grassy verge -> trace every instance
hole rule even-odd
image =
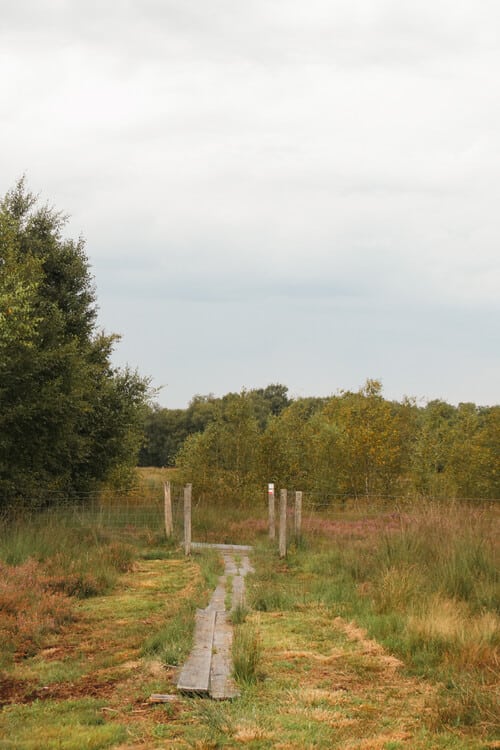
[[[161,725],[179,710],[177,706],[152,706],[147,703],[149,694],[171,692],[176,673],[168,666],[176,661],[182,661],[191,647],[194,607],[207,604],[209,590],[220,564],[218,560],[204,554],[190,560],[173,553],[169,559],[150,560],[138,557],[133,570],[120,575],[113,590],[74,602],[74,617],[56,632],[46,633],[43,643],[36,653],[16,657],[2,672],[0,684],[0,700],[3,704],[0,716],[0,748],[23,750],[39,748],[75,750],[85,747],[97,749],[138,743],[153,748],[162,738]]]
[[[195,556],[201,574],[198,584],[194,587],[190,597],[184,597],[181,603],[175,605],[175,612],[168,612],[164,625],[145,641],[142,651],[143,655],[156,656],[167,666],[180,666],[187,657],[192,646],[194,627],[194,618],[197,608],[206,606],[208,598],[208,592],[215,588],[219,576],[223,570],[223,566],[219,556],[210,550],[205,550],[204,552]]]
[[[428,679],[439,687],[433,698],[433,712],[426,724],[433,729],[458,730],[492,738],[498,729],[496,709],[498,698],[500,627],[499,607],[498,544],[491,513],[457,506],[428,505],[408,513],[381,531],[379,525],[368,521],[363,528],[358,521],[339,525],[336,535],[322,533],[321,524],[315,524],[315,534],[309,537],[309,543],[289,556],[285,564],[276,560],[271,566],[265,551],[257,559],[257,574],[254,578],[250,601],[255,609],[264,612],[300,611],[311,606],[325,606],[335,616],[355,621],[366,629],[369,636],[403,661],[409,674]]]

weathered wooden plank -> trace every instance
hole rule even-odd
[[[218,584],[212,595],[208,608],[216,612],[225,610],[226,582],[226,575],[220,577]]]
[[[247,555],[243,555],[241,560],[240,569],[240,575],[245,576],[249,573],[255,572],[254,571],[254,569],[251,564],[248,556]]]
[[[247,555],[242,553],[250,551],[253,547],[242,545],[216,545],[193,542],[192,546],[215,548],[221,550],[224,559],[225,569],[206,609],[197,611],[195,627],[195,645],[180,674],[177,686],[180,691],[193,694],[208,695],[214,699],[219,700],[235,698],[240,694],[232,677],[233,664],[231,651],[232,643],[232,625],[225,609],[225,602],[227,579],[231,575],[233,585],[232,608],[244,603],[244,575],[253,570]],[[237,563],[234,555],[238,553],[239,559]]]
[[[173,703],[178,702],[180,697],[175,694],[152,694],[149,698],[149,703]]]
[[[226,576],[233,576],[238,575],[238,568],[235,561],[233,553],[223,552],[223,558],[225,567],[224,572]]]
[[[244,606],[244,581],[243,577],[238,575],[233,578],[233,586],[231,604],[231,609],[233,610],[240,606]]]
[[[195,645],[189,657],[182,668],[177,685],[178,691],[199,694],[209,694],[210,674],[216,614],[215,610],[208,608],[204,610],[197,610],[195,624],[194,641]]]
[[[241,695],[232,677],[233,665],[231,652],[232,642],[232,627],[225,612],[218,611],[216,617],[216,625],[215,625],[212,661],[210,673],[210,681],[209,694],[212,699],[219,700],[231,699]]]

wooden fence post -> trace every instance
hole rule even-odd
[[[302,511],[302,491],[295,491],[295,509],[294,520],[295,542],[298,543],[301,537]]]
[[[173,523],[172,510],[171,489],[171,485],[170,481],[164,481],[164,509],[165,531],[167,538],[171,538],[173,534]]]
[[[184,539],[185,555],[190,555],[191,551],[191,508],[192,486],[191,484],[187,484],[184,488]]]
[[[286,537],[287,515],[287,489],[280,489],[280,506],[279,511],[280,511],[279,534],[279,556],[282,558],[286,556]]]
[[[274,541],[275,537],[275,494],[274,483],[268,483],[268,499],[269,521],[269,539]]]

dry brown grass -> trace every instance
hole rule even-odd
[[[41,564],[32,559],[19,566],[10,566],[0,563],[0,639],[4,665],[13,657],[23,657],[34,654],[42,647],[45,637],[49,634],[58,632],[62,626],[73,618],[74,612],[71,600],[64,592],[53,592],[53,582]]]

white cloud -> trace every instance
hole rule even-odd
[[[207,5],[194,0],[100,1],[28,0],[3,3],[0,33],[0,137],[3,145],[0,189],[4,192],[25,169],[31,186],[72,216],[69,231],[86,235],[90,258],[95,267],[104,323],[123,332],[126,357],[148,371],[168,366],[152,361],[146,335],[137,333],[137,308],[152,311],[148,298],[164,318],[174,312],[180,333],[175,345],[182,350],[186,340],[204,348],[208,339],[220,351],[242,331],[242,316],[262,321],[245,332],[244,345],[224,368],[226,379],[242,371],[259,373],[253,352],[265,323],[259,315],[263,307],[273,322],[266,333],[270,350],[293,345],[274,309],[287,309],[308,350],[310,393],[321,387],[318,372],[329,372],[321,344],[340,303],[347,328],[368,316],[381,332],[373,339],[403,393],[412,389],[403,382],[409,373],[396,366],[398,341],[389,317],[407,320],[406,304],[411,306],[415,337],[423,357],[415,356],[413,382],[433,380],[421,362],[441,349],[430,333],[441,310],[447,310],[446,335],[458,358],[461,345],[452,334],[469,314],[478,326],[475,358],[484,364],[478,392],[490,401],[498,380],[490,360],[491,342],[481,321],[499,310],[498,222],[500,105],[496,92],[500,61],[498,37],[500,6],[490,0],[480,3],[424,0],[416,5],[393,0],[313,0],[306,4],[293,0],[215,0]],[[344,347],[342,368],[359,383],[379,360],[366,339],[366,359]],[[195,313],[180,306],[193,303],[201,316],[214,317],[213,336],[195,324]],[[474,382],[461,366],[453,372],[442,363],[443,380]],[[287,373],[270,372],[271,379],[287,380]],[[141,315],[142,331],[155,328]],[[214,381],[222,368],[211,362]],[[197,390],[222,390],[215,384]]]

